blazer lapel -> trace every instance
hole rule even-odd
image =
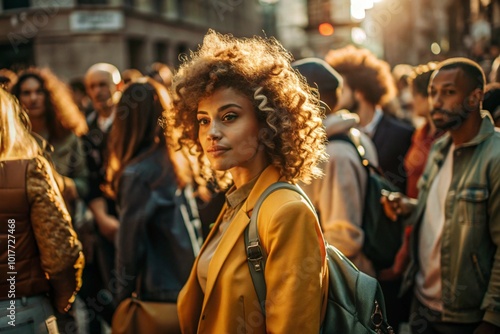
[[[250,213],[259,197],[266,188],[271,184],[278,181],[280,176],[278,170],[272,166],[268,166],[262,173],[256,183],[242,207],[236,214],[233,220],[225,232],[217,248],[209,266],[209,272],[205,292],[204,304],[202,310],[204,309],[210,296],[218,276],[225,261],[229,255],[232,249],[238,241],[243,238],[244,231],[250,221]],[[223,218],[220,216],[213,229],[218,228]]]

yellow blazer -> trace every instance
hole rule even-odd
[[[320,333],[322,306],[327,293],[327,270],[324,243],[319,224],[313,212],[299,194],[285,189],[276,191],[269,196],[261,207],[258,217],[258,229],[262,246],[268,254],[265,271],[265,279],[267,288],[266,305],[266,318],[262,314],[249,271],[244,240],[244,231],[250,220],[251,212],[258,198],[267,187],[281,178],[276,167],[269,166],[263,171],[242,207],[236,214],[222,238],[209,265],[205,295],[201,290],[197,276],[198,258],[195,262],[189,278],[178,298],[178,314],[183,334],[200,333],[222,334],[251,333]],[[213,237],[221,222],[221,214],[200,252],[202,252]]]

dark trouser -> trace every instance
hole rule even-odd
[[[394,329],[398,333],[400,324],[408,322],[408,317],[409,317],[412,294],[411,292],[407,292],[406,294],[401,297],[398,296],[400,291],[401,283],[401,279],[393,281],[379,281],[384,295],[386,310],[388,322]]]
[[[473,334],[474,330],[478,327],[480,323],[463,323],[443,322],[441,319],[441,313],[437,311],[430,309],[422,304],[415,296],[413,299],[410,316],[410,325],[412,334]]]
[[[0,333],[25,334],[55,333],[57,330],[57,323],[54,314],[54,310],[51,304],[49,297],[45,295],[38,295],[36,296],[19,298],[12,300],[16,303],[11,305],[11,300],[4,300],[0,301]]]

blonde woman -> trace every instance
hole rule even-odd
[[[11,282],[3,278],[0,282],[0,331],[16,331],[23,327],[23,333],[47,333],[58,330],[53,307],[61,313],[66,313],[70,308],[81,285],[81,277],[84,261],[80,243],[71,225],[71,220],[54,178],[50,165],[41,155],[38,144],[30,134],[28,118],[15,98],[0,88],[0,218],[0,269],[3,275],[9,275]],[[9,316],[13,305],[15,309],[14,323]]]

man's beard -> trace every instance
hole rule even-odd
[[[470,115],[470,111],[464,108],[463,109],[452,111],[444,109],[433,109],[430,113],[432,121],[437,129],[445,131],[454,130],[460,127],[463,123]],[[444,119],[434,119],[433,115],[440,114],[445,115]]]

